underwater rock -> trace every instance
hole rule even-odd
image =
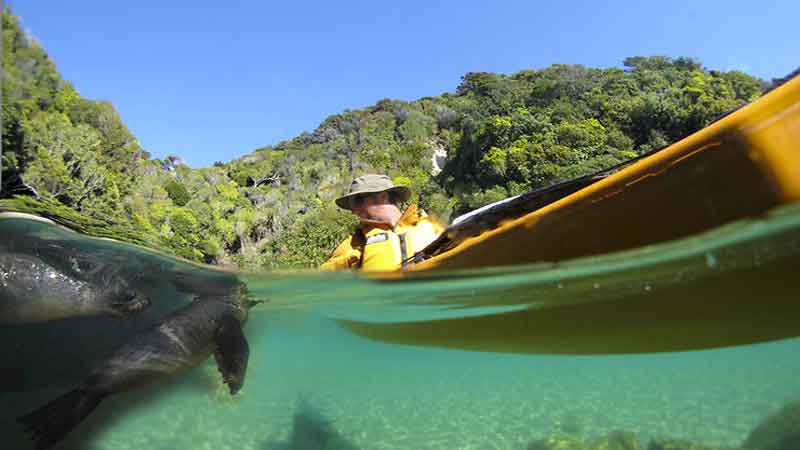
[[[579,415],[565,415],[560,421],[557,425],[559,431],[562,433],[575,436],[579,436],[583,434],[584,428],[584,422]]]
[[[752,430],[742,445],[742,448],[762,450],[796,450],[800,449],[800,400],[786,405],[778,412],[768,417]]]
[[[326,419],[321,413],[304,400],[300,400],[296,411],[293,417],[292,427],[288,440],[284,442],[278,441],[266,442],[262,448],[264,450],[358,450],[357,446],[339,434],[330,420]]]
[[[530,442],[526,448],[528,450],[588,450],[584,444],[580,439],[574,436],[563,434],[559,434]]]
[[[647,447],[647,450],[732,450],[727,448],[717,447],[713,447],[695,443],[685,440],[666,438],[654,438]]]
[[[615,430],[607,435],[599,438],[593,439],[587,446],[587,450],[639,450],[642,448],[638,438],[635,433],[629,431]]]
[[[530,442],[526,448],[528,450],[640,450],[641,446],[637,436],[633,433],[628,431],[614,430],[607,435],[595,438],[585,442],[575,435],[567,434],[558,434],[542,439]]]

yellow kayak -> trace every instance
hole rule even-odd
[[[415,265],[412,270],[422,271],[458,269],[561,260],[628,249],[688,236],[743,218],[757,216],[776,206],[800,200],[800,76],[796,76],[754,102],[739,109],[702,130],[583,189],[462,243],[456,248]]]
[[[493,289],[420,300],[426,304],[516,306],[509,311],[435,320],[339,321],[361,336],[387,342],[503,352],[589,354],[679,351],[745,344],[800,336],[800,209],[795,202],[800,201],[800,77],[796,76],[769,93],[682,140],[562,198],[459,243],[456,247],[421,260],[405,272],[371,275],[380,283],[404,283],[472,276],[470,270],[497,266],[498,276],[529,276],[531,281],[510,289]]]

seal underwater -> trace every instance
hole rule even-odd
[[[3,251],[0,255],[0,323],[28,323],[54,320],[69,317],[108,314],[123,317],[139,312],[150,305],[150,300],[132,287],[139,277],[134,273],[127,273],[115,266],[76,256],[69,257],[70,263],[61,267],[42,255]]]
[[[194,264],[145,248],[110,239],[89,237],[41,217],[27,214],[0,212],[0,347],[0,361],[7,362],[0,371],[0,396],[10,395],[31,400],[17,405],[19,409],[5,408],[5,417],[0,414],[0,435],[3,423],[11,425],[16,417],[46,403],[34,392],[46,389],[54,392],[67,391],[81,383],[113,354],[135,336],[163,322],[166,317],[200,297],[224,297],[238,292],[240,282],[236,274],[229,271]]]
[[[80,246],[73,237],[75,233],[45,218],[24,213],[0,212],[0,219],[5,227],[0,237],[0,324],[18,324],[43,322],[73,317],[104,315],[124,317],[140,312],[150,305],[150,300],[138,287],[144,274],[143,268],[132,266],[128,260],[102,247]],[[19,233],[22,222],[25,231]],[[40,234],[34,230],[48,231]]]
[[[135,336],[116,351],[85,379],[81,386],[63,395],[34,411],[17,419],[36,442],[35,449],[42,450],[50,448],[61,440],[94,410],[103,399],[116,393],[123,392],[198,365],[213,353],[219,370],[232,395],[238,392],[243,385],[249,356],[249,347],[242,330],[250,308],[259,302],[244,299],[245,286],[241,285],[240,292],[231,295],[200,298],[173,313],[155,326]]]

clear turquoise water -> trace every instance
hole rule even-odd
[[[797,260],[793,244],[781,236],[784,245],[764,244],[777,232],[766,221],[732,228],[724,233],[631,253],[565,264],[481,272],[410,283],[376,283],[349,275],[269,274],[245,276],[254,296],[272,301],[253,310],[245,329],[251,351],[245,388],[232,399],[226,392],[212,359],[192,370],[137,391],[122,393],[105,401],[64,443],[63,449],[286,449],[290,434],[300,401],[318,410],[344,439],[361,449],[524,449],[532,440],[567,431],[585,439],[619,429],[635,432],[644,444],[653,437],[673,437],[735,448],[760,421],[790,401],[800,400],[800,338],[688,352],[590,356],[513,354],[396,345],[366,340],[340,327],[331,317],[377,322],[443,318],[519,308],[526,301],[545,308],[576,295],[602,302],[605,291],[643,296],[669,282],[680,283],[721,267],[757,266],[774,252]],[[0,427],[13,448],[25,448],[26,442],[14,427],[13,418],[65,392],[66,386],[54,386],[1,394]],[[46,225],[25,221],[0,221],[4,236],[48,236],[131,253],[131,257],[157,258],[176,265],[184,264],[111,242],[89,241]],[[493,295],[499,288],[515,285],[536,294],[534,301]],[[800,214],[791,210],[782,230],[800,236]],[[748,245],[750,260],[737,259],[730,248],[741,240]],[[163,288],[155,296],[155,302],[181,304],[173,292]],[[2,370],[18,370],[17,362],[4,360]]]
[[[247,330],[253,350],[246,388],[233,400],[221,389],[212,363],[189,374],[130,411],[122,397],[103,404],[96,414],[114,416],[118,420],[108,427],[97,428],[87,449],[262,449],[269,441],[287,441],[298,396],[309,400],[329,418],[340,433],[363,449],[450,449],[475,448],[522,449],[530,441],[559,431],[563,422],[579,422],[584,435],[603,434],[615,429],[634,430],[643,441],[655,436],[686,438],[711,444],[738,445],[763,417],[778,410],[788,400],[800,399],[800,359],[796,358],[800,342],[792,341],[694,353],[603,357],[580,357],[483,354],[451,350],[418,349],[367,342],[347,334],[322,318],[289,314],[272,317],[255,317]]]

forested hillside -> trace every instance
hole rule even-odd
[[[623,68],[597,69],[574,65],[555,65],[539,70],[526,70],[513,74],[467,73],[453,92],[408,102],[386,98],[371,106],[330,116],[309,133],[258,149],[231,162],[219,162],[208,168],[191,169],[175,155],[162,160],[152,158],[130,133],[110,102],[84,99],[70,83],[62,79],[46,52],[21,31],[18,19],[7,10],[3,12],[3,196],[26,194],[2,204],[60,216],[62,221],[93,234],[109,235],[168,251],[193,260],[255,268],[312,267],[320,263],[356,223],[332,204],[356,175],[379,171],[414,189],[423,208],[443,220],[489,202],[608,167],[686,136],[725,112],[757,97],[768,84],[743,72],[706,70],[696,59],[658,56],[626,58]]]

